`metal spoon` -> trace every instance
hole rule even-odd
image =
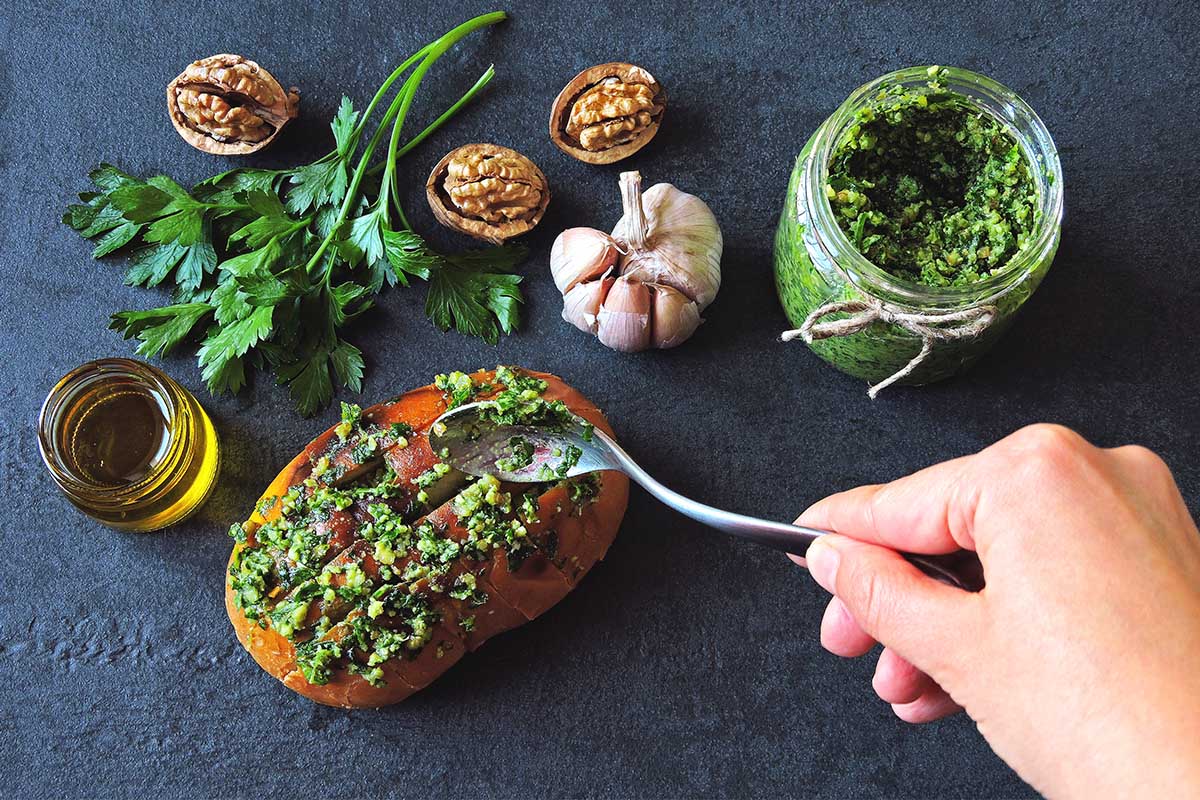
[[[483,403],[469,403],[446,412],[431,426],[430,445],[452,467],[473,476],[491,475],[502,481],[524,483],[557,480],[603,470],[615,470],[625,473],[653,496],[684,515],[713,528],[782,551],[803,557],[811,543],[828,531],[755,518],[710,507],[675,492],[651,477],[611,438],[576,416],[577,424],[546,427],[500,425],[479,415]],[[984,587],[982,567],[975,554],[967,550],[943,555],[901,554],[924,573],[942,582],[974,593]]]

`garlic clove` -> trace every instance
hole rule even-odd
[[[555,239],[550,256],[550,265],[552,276],[559,291],[565,295],[578,284],[595,279],[614,267],[619,255],[616,243],[605,232],[585,227],[566,229]]]
[[[650,291],[646,285],[622,276],[614,281],[598,313],[597,335],[601,343],[613,349],[624,352],[634,352],[647,349],[650,345],[651,328],[650,321],[652,302]]]
[[[662,349],[674,347],[682,343],[690,337],[702,322],[698,305],[676,289],[663,285],[651,285],[653,295],[651,341],[653,347]]]
[[[598,280],[577,284],[567,292],[564,298],[563,318],[581,330],[593,334],[597,331],[600,308],[616,279],[608,275]]]

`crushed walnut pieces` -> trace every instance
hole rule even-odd
[[[651,140],[659,128],[666,103],[666,93],[650,73],[640,67],[630,64],[614,62],[593,67],[580,73],[560,92],[553,105],[550,122],[550,137],[558,147],[568,154],[584,162],[596,164],[613,163],[633,154]]]
[[[202,151],[219,155],[238,155],[252,153],[268,145],[288,121],[298,115],[299,94],[295,87],[286,92],[272,74],[255,62],[234,54],[219,54],[193,62],[167,86],[167,94],[170,117],[175,128],[188,143]]]
[[[531,160],[516,151],[493,144],[468,144],[447,154],[432,171],[426,185],[428,202],[439,222],[462,233],[497,244],[527,232],[537,225],[546,209],[550,196],[546,177]]]

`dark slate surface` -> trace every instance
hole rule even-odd
[[[793,11],[752,4],[643,2],[635,5],[513,3],[511,23],[469,40],[432,72],[417,109],[428,120],[494,60],[500,73],[486,96],[403,164],[411,187],[453,145],[491,139],[528,153],[551,178],[555,200],[531,243],[524,329],[495,348],[435,331],[422,317],[423,288],[391,292],[351,335],[370,357],[366,401],[424,382],[436,371],[509,362],[559,372],[606,408],[629,449],[668,484],[722,506],[786,520],[823,494],[973,451],[1029,421],[1063,421],[1102,443],[1144,442],[1167,456],[1194,511],[1200,504],[1200,353],[1194,333],[1200,299],[1195,152],[1199,16],[1193,3],[824,3]],[[225,461],[217,493],[195,521],[145,537],[108,531],[75,512],[53,489],[36,456],[33,418],[55,378],[88,358],[133,352],[107,325],[109,312],[161,302],[160,294],[121,286],[118,263],[97,264],[57,216],[102,158],[140,175],[163,169],[189,183],[229,165],[186,147],[166,121],[162,87],[189,60],[223,50],[246,53],[304,91],[303,117],[258,164],[297,164],[328,149],[326,122],[343,91],[362,101],[409,51],[486,6],[474,3],[198,3],[98,0],[67,9],[40,3],[0,11],[0,330],[3,338],[2,477],[8,492],[0,600],[0,791],[14,797],[204,795],[622,796],[1007,797],[1030,794],[963,718],[917,729],[898,722],[868,688],[872,664],[833,659],[816,642],[824,593],[782,557],[698,529],[636,492],[616,546],[578,590],[539,621],[497,639],[408,703],[382,711],[343,712],[311,705],[262,673],[235,642],[220,601],[229,522],[243,518],[262,488],[291,455],[334,418],[299,419],[282,391],[261,378],[244,397],[215,400],[204,394],[194,362],[177,356],[165,368],[202,398],[222,433]],[[770,282],[770,244],[791,159],[811,130],[857,85],[887,70],[916,63],[957,64],[1010,84],[1040,112],[1062,148],[1069,216],[1058,261],[1005,342],[970,375],[938,387],[893,391],[872,404],[861,385],[775,337],[785,324]],[[617,215],[616,167],[591,168],[560,155],[544,134],[551,98],[578,69],[614,58],[644,64],[670,89],[671,105],[659,139],[625,165],[704,196],[725,227],[724,287],[697,337],[676,352],[618,356],[564,325],[545,261],[554,235],[569,224],[609,227]],[[416,191],[407,202],[421,231],[435,226]]]

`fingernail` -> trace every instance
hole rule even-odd
[[[793,524],[802,526],[814,524],[811,515],[814,508],[820,503],[815,503],[804,510],[799,517],[797,517]]]
[[[814,580],[827,591],[834,593],[837,572],[841,556],[831,542],[822,537],[811,545],[806,554],[807,565]]]

